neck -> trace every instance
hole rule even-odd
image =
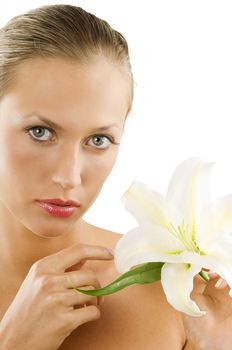
[[[53,254],[74,244],[79,243],[86,243],[86,233],[84,228],[85,222],[81,219],[75,223],[75,225],[70,232],[64,234],[56,237],[42,237],[37,235],[28,229],[10,213],[8,209],[1,205],[0,206],[0,258],[1,270],[0,275],[5,274],[12,277],[11,280],[20,280],[24,279],[33,263],[46,256]]]

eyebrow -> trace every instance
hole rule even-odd
[[[43,116],[39,115],[35,113],[36,114],[29,114],[24,116],[24,118],[29,118],[33,117],[39,119],[53,128],[54,128],[61,131],[63,129],[60,125],[55,123],[49,119]],[[107,125],[93,129],[92,132],[101,131],[105,131],[114,127],[119,128],[120,128],[118,124],[113,123],[108,125]]]

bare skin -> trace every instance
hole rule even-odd
[[[6,321],[3,325],[4,333],[9,336],[2,338],[3,349],[13,349],[17,344],[17,349],[36,349],[44,350],[58,349],[62,350],[81,349],[92,349],[94,343],[95,349],[109,348],[113,350],[118,348],[131,349],[169,349],[174,343],[177,349],[182,349],[184,341],[184,334],[180,315],[169,306],[166,301],[159,283],[145,286],[134,286],[115,294],[105,297],[100,302],[94,297],[86,297],[78,293],[74,294],[71,289],[65,292],[63,300],[56,301],[56,296],[63,290],[61,280],[50,279],[51,283],[45,278],[45,286],[34,292],[33,285],[38,286],[36,279],[48,275],[49,266],[52,265],[53,257],[50,257],[48,269],[44,266],[46,273],[39,272],[41,268],[36,265],[37,271],[29,281],[30,290],[21,287],[22,294],[18,294],[18,305],[11,304],[13,315],[5,315]],[[72,272],[72,283],[80,285],[80,276],[79,271],[83,271],[82,280],[85,279],[85,283],[97,288],[99,284],[104,285],[118,276],[113,263],[112,258],[103,248],[103,254],[97,253],[99,260],[100,256],[107,261],[86,261],[80,269],[80,265],[73,266],[66,274]],[[99,243],[101,247],[103,242],[109,247],[113,248],[120,235],[95,227],[86,223],[86,229],[90,238],[94,239],[95,234],[101,237]],[[74,302],[76,308],[70,321],[69,317],[70,309],[63,320],[64,303],[69,305]],[[2,316],[13,300],[7,300],[2,307]],[[89,250],[91,257],[95,257],[93,246],[89,245]],[[70,256],[71,250],[68,255],[70,265],[74,261]],[[41,341],[41,332],[45,338],[47,342]],[[9,299],[14,299],[14,291],[12,291]],[[80,254],[79,247],[72,250]],[[93,306],[83,307],[84,302]],[[7,295],[2,291],[0,297]],[[20,333],[17,327],[20,322]],[[31,316],[31,306],[34,311]],[[11,324],[16,324],[14,329]],[[50,294],[54,298],[48,298]],[[25,323],[25,329],[21,325]],[[12,343],[9,341],[12,335]],[[22,342],[22,348],[18,347]],[[64,259],[62,257],[62,267]],[[57,329],[57,334],[53,331]],[[29,318],[30,322],[25,321]],[[25,311],[25,305],[28,306]]]
[[[22,344],[22,349],[30,348],[37,349],[35,344],[38,344],[38,349],[56,349],[59,342],[63,344],[59,346],[60,350],[70,350],[78,346],[78,349],[92,349],[93,343],[96,349],[107,348],[113,349],[123,348],[128,350],[137,349],[164,349],[205,350],[210,348],[214,350],[229,350],[231,345],[230,340],[230,331],[232,304],[227,288],[220,290],[215,288],[215,278],[208,285],[198,277],[195,282],[195,289],[192,295],[202,309],[207,310],[207,316],[200,318],[194,318],[179,314],[168,305],[159,283],[143,286],[134,286],[113,295],[107,296],[99,302],[96,298],[84,299],[81,294],[74,297],[70,289],[63,300],[65,304],[74,300],[76,315],[68,331],[65,317],[65,333],[62,327],[58,330],[59,337],[55,337],[57,345],[48,343],[49,336],[54,335],[54,330],[63,311],[59,309],[61,300],[56,306],[55,289],[55,284],[46,282],[46,289],[37,291],[36,296],[39,300],[34,300],[35,311],[38,301],[40,305],[39,313],[43,314],[43,306],[45,306],[45,311],[49,310],[49,318],[44,319],[43,326],[39,323],[39,329],[37,333],[32,320],[37,324],[36,313],[26,315],[30,311],[30,307],[25,311],[25,305],[30,305],[30,300],[33,293],[33,282],[28,292],[23,295],[23,316],[26,320],[30,317],[30,323],[25,322],[25,330],[22,326],[22,315],[18,314],[18,322],[11,322],[16,320],[14,302],[16,290],[11,289],[9,280],[1,281],[2,288],[0,295],[2,301],[1,306],[1,315],[6,325],[6,331],[2,333],[12,337],[12,344],[6,336],[1,338],[2,344],[6,343],[2,349],[6,350],[11,349]],[[101,253],[97,252],[98,260],[101,254],[105,261],[89,260],[82,264],[75,265],[66,270],[73,273],[72,278],[72,284],[75,280],[80,284],[79,270],[84,272],[83,276],[88,279],[95,288],[106,284],[118,275],[114,268],[112,258],[104,248]],[[94,239],[98,236],[100,247],[103,243],[112,249],[120,236],[114,233],[86,224],[85,228],[89,238]],[[13,305],[14,314],[9,319],[9,325],[4,320],[7,315],[6,310]],[[41,344],[41,333],[46,328],[46,343]],[[53,297],[48,299],[45,304],[41,302],[52,293]],[[93,246],[89,245],[92,259],[94,253]],[[68,257],[69,264],[79,259],[72,260],[69,252]],[[72,250],[80,253],[83,246]],[[22,343],[24,336],[23,331],[25,331],[26,343]],[[47,269],[51,268],[52,259],[49,257],[50,262]],[[61,281],[57,281],[57,287],[61,287]],[[83,302],[92,307],[83,307]],[[20,333],[16,327],[20,322]],[[27,342],[32,334],[31,344]],[[32,324],[33,331],[27,327]],[[46,291],[45,295],[39,293]],[[51,312],[55,312],[55,317]]]
[[[87,224],[82,217],[97,197],[116,160],[128,109],[129,85],[127,75],[123,69],[104,58],[99,58],[86,65],[60,59],[42,59],[38,58],[27,61],[18,67],[14,82],[0,102],[0,200],[0,296],[1,304],[0,341],[2,350],[27,350],[86,349],[98,348],[151,349],[151,343],[160,348],[169,350],[172,344],[176,344],[180,350],[184,342],[183,329],[180,316],[167,304],[159,283],[149,286],[137,286],[105,298],[104,303],[99,299],[85,296],[74,291],[72,287],[96,288],[110,282],[118,275],[114,268],[113,257],[106,248],[113,248],[120,236]],[[76,200],[80,202],[80,206],[71,217],[65,219],[52,216],[37,205],[36,199],[59,198]],[[42,122],[41,117],[50,120]]]
[[[74,291],[73,287],[96,288],[107,284],[118,276],[113,263],[113,257],[107,248],[114,248],[121,235],[87,224],[83,219],[84,214],[96,199],[116,160],[128,108],[128,82],[124,70],[101,57],[87,65],[81,65],[76,62],[52,58],[28,60],[18,68],[14,83],[0,101],[0,267],[0,336],[1,350],[72,350],[76,348],[88,350],[96,349],[161,350],[231,350],[230,331],[232,323],[232,303],[225,290],[216,290],[212,283],[206,288],[197,280],[193,296],[202,308],[207,310],[207,315],[201,319],[190,318],[177,312],[166,302],[160,283],[132,287],[102,299],[83,295]],[[37,205],[36,199],[57,198],[79,200],[80,206],[70,218],[63,219],[52,216]]]

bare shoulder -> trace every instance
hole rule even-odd
[[[133,303],[134,312],[131,311],[131,316],[134,313],[134,318],[136,317],[139,321],[140,326],[142,326],[142,331],[150,335],[152,342],[156,344],[156,349],[170,350],[168,349],[177,350],[183,349],[185,341],[185,336],[181,314],[172,308],[172,307],[167,301],[160,282],[159,281],[151,284],[132,286],[125,290],[125,300],[128,304],[128,308],[131,309]]]
[[[102,309],[102,315],[105,320],[104,326],[105,330],[109,327],[108,332],[119,342],[120,348],[131,350],[154,350],[160,349],[165,350],[184,350],[185,338],[181,315],[172,308],[167,302],[161,286],[160,282],[156,282],[148,285],[133,285],[114,294],[106,296]]]
[[[119,233],[93,225],[89,223],[85,222],[86,227],[89,232],[90,232],[92,237],[93,237],[94,241],[101,245],[106,246],[113,249],[115,246],[117,242],[123,235]]]
[[[107,314],[108,321],[111,326],[111,333],[115,321],[117,324],[117,333],[128,338],[126,342],[132,341],[142,345],[138,349],[145,349],[180,350],[184,348],[185,336],[181,314],[174,309],[167,301],[160,282],[155,283],[144,285],[134,285],[106,297],[102,312]],[[94,230],[94,234],[98,236],[98,243],[108,247],[114,248],[118,240],[124,235],[94,226],[90,225],[89,229]],[[106,264],[99,275],[101,283],[104,286],[111,282],[119,276],[112,261],[106,269]],[[153,348],[145,344],[156,344]],[[112,320],[108,319],[111,314]],[[129,336],[133,334],[133,339]]]

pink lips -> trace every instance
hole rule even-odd
[[[44,199],[42,200],[38,200],[36,201],[39,205],[41,207],[47,212],[51,215],[58,217],[67,217],[71,216],[80,205],[77,201],[69,200],[65,201],[61,199]]]

